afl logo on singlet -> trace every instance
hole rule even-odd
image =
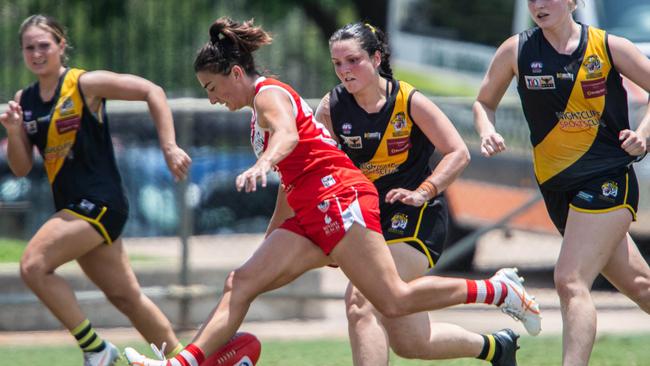
[[[530,64],[531,70],[534,73],[538,74],[542,72],[543,67],[543,63],[539,61],[535,61]]]

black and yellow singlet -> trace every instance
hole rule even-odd
[[[416,89],[403,81],[391,80],[392,90],[386,102],[378,113],[368,113],[356,103],[355,98],[340,84],[330,92],[330,113],[334,132],[338,138],[343,150],[362,171],[376,186],[382,203],[387,192],[393,188],[416,189],[431,173],[429,160],[435,148],[417,125],[411,119],[409,107],[411,98]]]
[[[430,267],[434,266],[442,253],[447,234],[448,224],[448,214],[446,201],[442,195],[433,198],[420,207],[411,206],[398,202],[391,204],[385,202],[384,197],[392,188],[402,188],[414,190],[431,174],[429,160],[434,151],[434,146],[414,122],[410,115],[410,101],[415,90],[412,86],[402,81],[390,80],[392,88],[384,105],[378,113],[368,113],[357,104],[354,98],[341,84],[330,92],[330,113],[333,129],[344,151],[351,159],[374,184],[378,190],[382,231],[388,245],[404,242],[426,255]]]
[[[120,175],[117,168],[103,100],[101,111],[95,116],[86,106],[84,97],[79,87],[79,78],[85,71],[77,69],[67,69],[60,79],[52,101],[43,101],[40,96],[38,82],[23,90],[20,102],[23,112],[24,126],[31,143],[37,147],[44,161],[45,168],[53,193],[56,210],[60,210],[82,199],[92,200],[124,213],[128,211],[128,205],[124,192]]]
[[[624,129],[629,129],[627,98],[620,75],[613,64],[605,31],[581,24],[581,35],[578,47],[571,55],[560,54],[547,42],[540,28],[534,28],[519,34],[518,72],[518,90],[526,119],[530,129],[533,148],[535,174],[541,187],[551,190],[564,191],[578,187],[584,182],[607,171],[612,171],[630,164],[636,158],[629,155],[620,147],[619,132]]]

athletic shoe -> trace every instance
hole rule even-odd
[[[541,330],[541,315],[539,305],[534,298],[527,293],[523,286],[524,279],[518,276],[518,268],[502,268],[489,280],[501,282],[507,285],[508,289],[507,295],[501,307],[501,310],[515,319],[521,321],[528,333],[534,336],[539,334]]]
[[[492,334],[495,340],[501,347],[501,353],[499,359],[493,359],[491,362],[493,366],[517,366],[516,353],[519,348],[517,343],[519,335],[510,329],[504,329]]]
[[[84,360],[84,366],[111,366],[115,365],[117,361],[121,358],[118,348],[111,343],[105,340],[105,346],[102,351],[94,352],[83,352]]]
[[[168,363],[168,361],[162,360],[158,360],[150,359],[145,356],[141,354],[133,348],[128,347],[124,349],[124,354],[129,365],[136,366],[166,366]]]

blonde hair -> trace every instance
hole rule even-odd
[[[22,38],[27,29],[33,26],[38,27],[46,31],[52,35],[56,42],[60,44],[64,40],[66,41],[63,55],[61,57],[61,63],[65,66],[68,60],[67,51],[70,47],[65,28],[53,18],[49,16],[40,14],[36,14],[30,16],[23,21],[19,29],[19,43],[22,47]]]

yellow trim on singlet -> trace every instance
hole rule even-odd
[[[584,114],[588,117],[577,126],[573,125],[574,121],[559,119],[551,131],[533,149],[533,155],[534,171],[539,183],[543,184],[574,164],[588,152],[595,142],[598,134],[600,118],[605,108],[606,100],[606,92],[596,97],[585,97],[584,83],[601,81],[605,87],[612,64],[606,48],[606,33],[602,30],[589,26],[586,49],[570,95],[567,101],[567,106],[561,115],[579,115]],[[592,67],[591,72],[588,67]]]
[[[623,204],[608,208],[604,209],[586,209],[575,206],[573,204],[569,204],[569,207],[578,212],[593,214],[607,213],[618,210],[622,208],[627,208],[631,213],[633,217],[633,221],[637,221],[637,216],[636,212],[632,206],[627,203],[627,199],[629,190],[629,173],[626,173],[625,193],[624,200]]]
[[[386,243],[389,245],[396,244],[404,242],[414,242],[418,244],[423,250],[423,251],[427,257],[429,263],[429,267],[432,268],[436,265],[432,258],[429,250],[425,244],[417,237],[418,235],[425,208],[428,206],[428,202],[425,202],[420,211],[414,234],[414,236],[410,237],[406,237],[388,240]]]
[[[489,345],[489,350],[485,360],[490,363],[494,357],[496,349],[495,340],[494,336],[492,335],[487,335],[486,338],[488,339]]]
[[[77,132],[81,127],[84,103],[78,85],[79,77],[86,71],[72,68],[67,71],[61,84],[57,101],[49,123],[46,144],[43,150],[43,157],[44,165],[50,184],[53,184],[56,177],[66,160],[70,151],[75,143]],[[71,124],[66,126],[66,121]]]
[[[96,227],[100,230],[103,237],[108,245],[112,244],[112,241],[108,233],[103,224],[99,221],[107,211],[107,207],[102,207],[101,211],[96,218],[90,218],[80,214],[72,210],[68,209],[62,209],[76,217],[88,222]]]

